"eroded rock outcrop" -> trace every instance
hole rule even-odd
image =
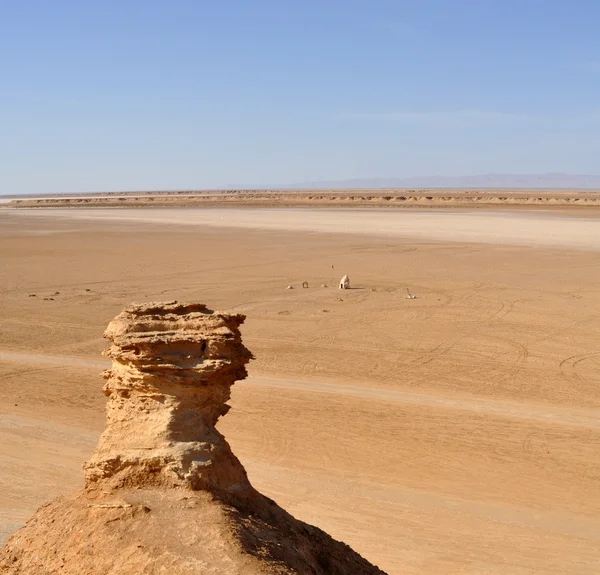
[[[228,412],[231,385],[247,376],[245,365],[252,356],[242,343],[239,328],[245,316],[210,312],[204,305],[168,302],[160,304],[133,305],[127,308],[109,324],[104,335],[112,344],[103,354],[113,359],[112,368],[103,374],[107,379],[103,392],[108,396],[107,413],[107,427],[92,458],[85,466],[86,487],[164,486],[225,491],[242,491],[249,488],[246,472],[223,437],[215,428],[218,418]]]
[[[0,572],[13,575],[46,574],[78,575],[82,573],[106,574],[155,573],[186,574],[257,574],[371,575],[384,573],[348,547],[317,528],[297,520],[252,487],[244,469],[214,425],[228,410],[231,384],[246,377],[245,366],[252,356],[242,343],[239,328],[245,316],[213,312],[203,305],[168,302],[129,306],[110,323],[104,335],[112,343],[105,354],[113,360],[112,368],[106,372],[107,426],[91,459],[85,465],[85,490],[46,503],[25,526],[14,534],[0,552]]]

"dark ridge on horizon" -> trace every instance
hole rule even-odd
[[[420,188],[441,189],[541,189],[559,190],[570,189],[600,189],[600,175],[587,175],[556,173],[534,174],[514,174],[493,173],[469,176],[422,176],[403,178],[359,178],[343,180],[300,183],[286,188],[323,189],[354,189]]]
[[[556,173],[534,174],[514,174],[492,173],[469,176],[423,176],[400,178],[359,178],[340,180],[310,181],[292,184],[257,186],[237,185],[207,188],[207,187],[172,189],[107,190],[101,191],[44,192],[12,194],[0,191],[0,198],[7,199],[32,198],[54,196],[62,197],[94,195],[177,194],[190,194],[211,192],[238,191],[342,190],[347,189],[373,190],[394,189],[402,190],[419,189],[444,190],[512,190],[600,190],[600,175],[587,175]]]

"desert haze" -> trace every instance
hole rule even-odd
[[[3,399],[0,415],[0,542],[4,542],[45,500],[83,487],[81,465],[88,459],[104,425],[104,405],[99,372],[107,367],[102,336],[106,324],[132,301],[176,300],[207,303],[214,309],[248,316],[241,330],[244,342],[256,358],[248,365],[249,378],[232,387],[231,412],[217,424],[246,469],[253,485],[301,520],[316,525],[390,574],[455,574],[468,575],[596,574],[600,572],[600,395],[600,214],[594,210],[439,210],[217,209],[161,209],[53,208],[28,210],[0,207],[0,373]],[[342,275],[350,275],[351,290],[336,289]]]

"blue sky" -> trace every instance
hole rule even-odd
[[[549,172],[600,173],[600,1],[591,0],[0,0],[0,194],[276,185],[354,178]]]

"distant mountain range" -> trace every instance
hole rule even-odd
[[[286,188],[318,189],[367,189],[398,188],[402,189],[419,188],[461,189],[468,188],[533,189],[600,189],[600,175],[579,175],[556,173],[544,174],[490,174],[467,176],[430,176],[403,178],[376,178],[354,179],[335,181],[309,182],[300,183]]]
[[[271,189],[279,190],[356,189],[505,189],[600,190],[600,175],[586,175],[555,173],[535,174],[513,174],[493,173],[489,174],[466,176],[431,176],[400,178],[364,178],[329,181],[312,181],[293,184],[260,186],[254,185],[239,185],[210,188],[211,190],[256,189],[266,190]],[[86,191],[51,194],[38,193],[10,195],[0,190],[0,203],[4,203],[13,198],[50,195],[63,196],[84,196],[95,193],[103,193]],[[208,190],[203,187],[194,188],[190,187],[187,192]],[[128,191],[126,194],[145,193]],[[112,194],[117,194],[118,190],[111,190]],[[160,190],[155,190],[151,193],[160,193]]]

